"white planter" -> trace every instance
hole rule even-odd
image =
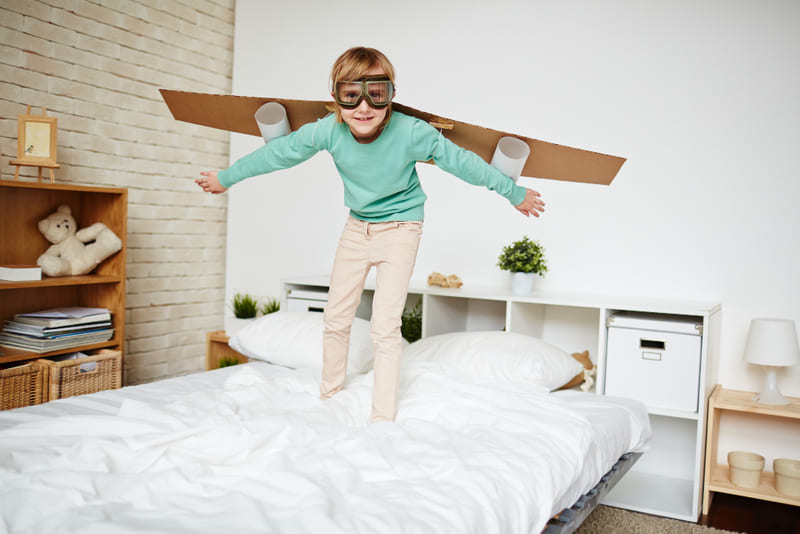
[[[238,318],[231,316],[225,316],[225,334],[230,337],[237,333],[240,330],[255,321],[255,318]]]
[[[511,294],[517,296],[525,296],[530,294],[536,279],[539,275],[535,273],[512,272],[511,275]]]

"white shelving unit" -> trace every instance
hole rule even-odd
[[[697,521],[701,504],[707,399],[714,385],[706,362],[716,361],[719,334],[720,308],[719,304],[570,293],[534,292],[524,297],[511,295],[508,288],[464,286],[455,290],[411,282],[407,306],[412,306],[422,298],[422,337],[458,331],[503,330],[536,336],[571,353],[588,349],[598,368],[596,392],[603,395],[606,378],[606,348],[609,317],[620,312],[633,312],[694,319],[702,324],[700,367],[693,376],[686,377],[698,386],[698,402],[695,410],[683,411],[649,408],[654,435],[651,447],[608,495],[604,502],[613,506],[690,521]],[[287,278],[283,282],[282,305],[286,306],[291,291],[327,290],[328,277]],[[357,315],[369,320],[374,284],[368,280]]]

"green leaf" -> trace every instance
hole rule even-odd
[[[526,234],[522,239],[504,247],[502,252],[498,258],[497,266],[501,269],[513,272],[532,272],[543,276],[548,269],[546,261],[544,257],[544,250],[538,241],[531,240]]]

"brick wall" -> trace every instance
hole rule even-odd
[[[192,183],[200,170],[228,166],[228,133],[174,121],[158,93],[159,88],[208,92],[230,93],[233,50],[234,0],[121,0],[4,0],[0,5],[0,166],[3,180],[13,179],[14,168],[7,163],[16,157],[17,116],[30,105],[37,110],[43,106],[58,119],[58,159],[57,182],[127,187],[129,191],[125,384],[139,383],[204,369],[205,331],[222,328],[227,197],[205,195]],[[36,173],[23,167],[24,179],[32,179]]]

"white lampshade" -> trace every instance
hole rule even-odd
[[[752,319],[744,353],[744,360],[750,363],[766,366],[766,382],[763,390],[758,396],[758,401],[765,404],[789,404],[789,400],[780,393],[777,382],[777,367],[784,367],[800,364],[800,351],[795,324],[793,320],[785,319],[759,318]]]
[[[744,353],[745,361],[755,364],[773,366],[792,366],[800,364],[800,347],[794,321],[789,319],[761,318],[752,319]]]

